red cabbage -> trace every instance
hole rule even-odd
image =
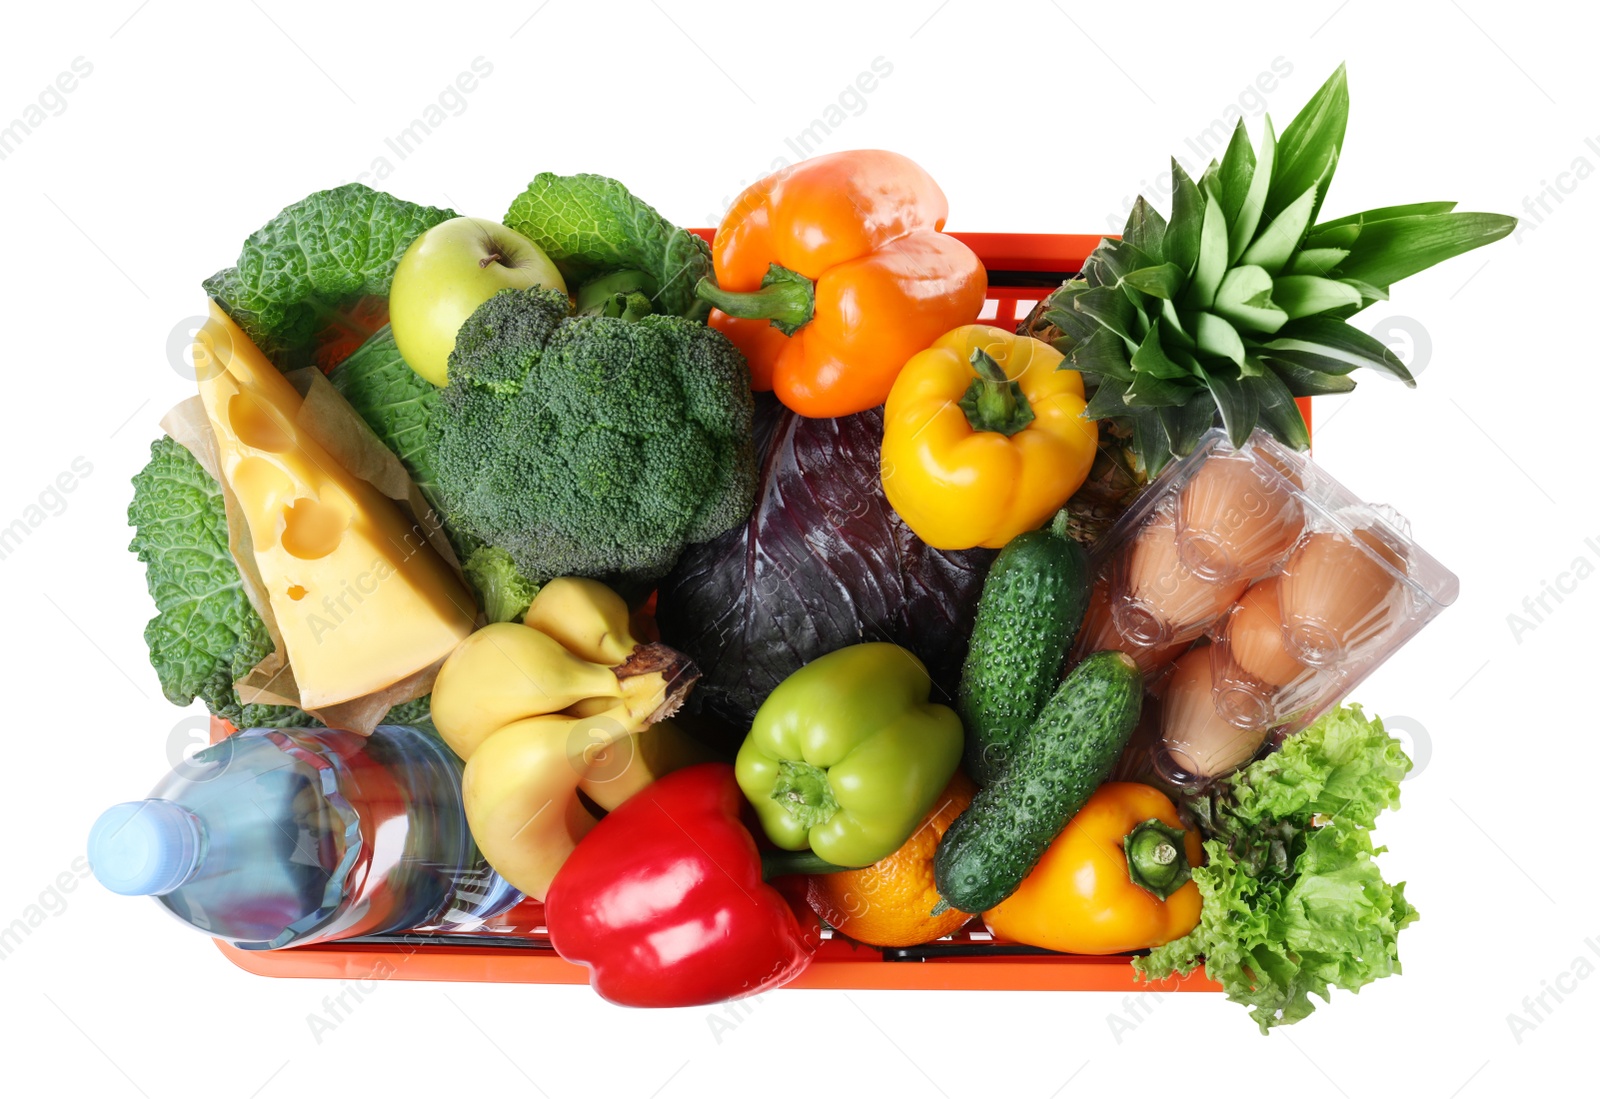
[[[992,551],[941,552],[928,547],[897,517],[884,498],[879,480],[882,409],[836,419],[804,419],[765,394],[758,395],[754,428],[761,469],[755,506],[748,523],[714,540],[690,546],[658,590],[657,617],[663,641],[693,657],[703,673],[688,706],[743,730],[769,692],[806,662],[844,646],[876,639],[901,644],[921,657],[935,682],[934,699],[949,703],[953,696]]]

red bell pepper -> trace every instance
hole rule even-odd
[[[607,1000],[624,1006],[665,1007],[702,1005],[754,994],[786,983],[804,971],[821,940],[820,925],[798,894],[794,902],[762,879],[762,854],[740,815],[747,807],[731,765],[708,763],[682,769],[657,780],[603,818],[578,845],[556,875],[546,897],[546,923],[553,947],[563,958],[589,967],[592,987]]]

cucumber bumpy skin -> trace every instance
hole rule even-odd
[[[1063,658],[1082,621],[1090,590],[1087,558],[1079,543],[1046,529],[1022,533],[1006,544],[994,562],[985,581],[958,692],[958,707],[967,733],[963,769],[981,787],[998,779],[1018,750],[1034,720],[1057,687]]]
[[[945,905],[976,915],[994,907],[1016,890],[1056,837],[1111,772],[1137,725],[1143,693],[1142,678],[1131,658],[1120,652],[1100,652],[1087,657],[1067,676],[1039,714],[1010,767],[994,783],[980,791],[943,837],[935,855],[935,882]]]

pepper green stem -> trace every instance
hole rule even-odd
[[[1124,849],[1128,865],[1130,881],[1163,901],[1190,879],[1191,873],[1185,850],[1183,830],[1168,825],[1153,817],[1135,826],[1124,838]]]
[[[741,292],[723,290],[710,278],[701,278],[694,289],[697,297],[732,317],[746,319],[768,319],[772,326],[790,336],[813,318],[815,309],[815,286],[812,279],[774,263],[769,268],[758,290]]]
[[[797,851],[774,850],[761,852],[762,877],[765,881],[788,875],[805,875],[837,873],[851,868],[841,866],[828,862],[809,850]]]
[[[781,760],[778,767],[778,775],[770,797],[783,807],[802,829],[807,830],[830,819],[839,809],[826,772],[803,761]]]
[[[993,357],[981,348],[975,348],[969,360],[977,375],[959,402],[972,429],[979,432],[998,432],[1009,437],[1024,429],[1034,418],[1034,413],[1019,384],[1009,379]]]

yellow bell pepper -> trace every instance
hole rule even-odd
[[[711,754],[667,721],[698,674],[687,658],[661,644],[640,644],[632,635],[625,601],[596,580],[560,577],[541,588],[522,622],[498,623],[479,630],[462,642],[439,670],[432,697],[432,716],[445,742],[464,760],[463,795],[469,826],[486,859],[509,883],[540,901],[558,869],[596,820],[578,792],[609,811],[671,769],[711,759]]]
[[[1098,443],[1098,423],[1082,417],[1086,404],[1081,374],[1059,368],[1064,356],[1043,342],[990,326],[970,325],[952,330],[910,359],[896,380],[886,403],[881,475],[886,498],[907,525],[925,542],[937,549],[999,548],[1022,532],[1038,528],[1060,509],[1087,477]]]
[[[1199,832],[1183,829],[1172,801],[1152,786],[1114,781],[1101,786],[1052,843],[1040,861],[1013,894],[983,916],[994,935],[1016,942],[1077,954],[1111,954],[1156,947],[1189,933],[1199,922],[1202,898],[1188,871],[1202,859]]]

